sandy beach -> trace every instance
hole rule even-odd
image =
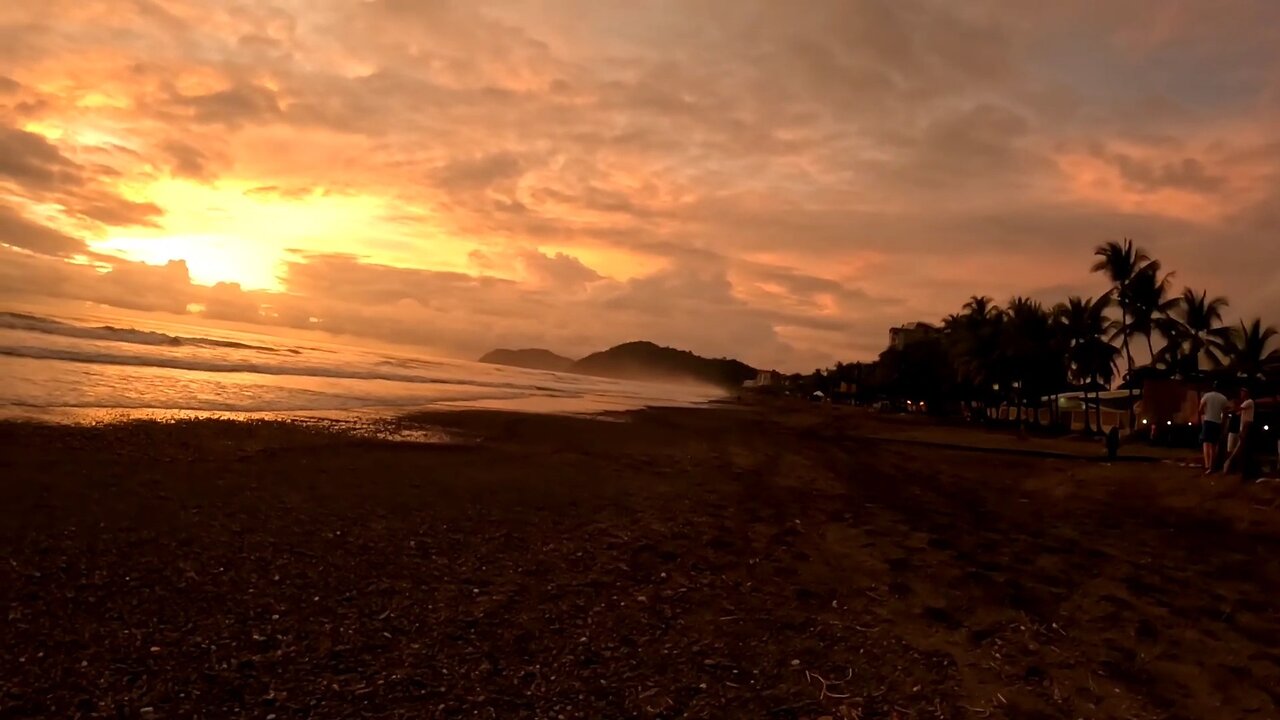
[[[0,650],[0,717],[250,718],[1273,718],[1280,717],[1280,492],[1274,483],[1247,487],[1164,461],[1114,463],[1028,454],[950,449],[918,442],[923,435],[945,442],[948,429],[902,431],[890,421],[849,409],[778,406],[653,410],[594,418],[467,412],[415,416],[397,426],[450,442],[399,442],[298,424],[195,421],[77,427],[0,423],[0,610],[6,618]]]

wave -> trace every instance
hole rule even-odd
[[[0,355],[38,359],[46,359],[95,364],[165,368],[201,372],[226,373],[249,373],[279,376],[292,376],[385,381],[432,385],[451,385],[540,392],[550,395],[573,396],[577,394],[558,388],[517,383],[486,382],[471,379],[431,377],[384,371],[364,371],[343,367],[301,364],[275,365],[246,362],[160,356],[140,356],[27,346],[0,345]]]
[[[326,395],[322,393],[292,394],[279,397],[257,398],[249,403],[240,398],[223,399],[195,397],[186,397],[176,402],[154,397],[137,398],[116,396],[105,402],[100,398],[81,400],[60,400],[48,403],[13,401],[0,404],[0,417],[7,408],[34,411],[79,410],[118,411],[150,411],[159,413],[184,412],[267,413],[283,412],[287,413],[422,408],[438,403],[447,404],[462,404],[525,399],[526,395],[513,392],[495,392],[482,389],[477,392],[466,394],[454,394],[441,397],[414,395],[399,397]]]
[[[159,332],[117,327],[108,325],[94,327],[77,325],[50,318],[15,312],[0,312],[0,329],[10,329],[84,339],[109,341],[152,346],[176,347],[193,346],[248,350],[271,353],[302,354],[296,349],[270,347],[219,339],[202,337],[175,336]]]

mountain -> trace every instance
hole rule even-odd
[[[622,379],[669,381],[691,381],[731,388],[740,388],[743,382],[756,377],[757,370],[737,360],[704,358],[690,352],[659,346],[650,342],[640,341],[626,343],[585,357],[572,365],[571,372]]]
[[[558,372],[569,372],[575,363],[573,359],[558,355],[548,350],[542,349],[497,349],[485,354],[478,362],[484,363]]]

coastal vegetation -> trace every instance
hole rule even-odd
[[[935,323],[916,323],[903,330],[906,334],[870,363],[840,363],[807,376],[793,376],[793,382],[829,394],[846,390],[865,398],[907,398],[940,412],[963,405],[981,409],[1006,403],[1040,407],[1044,398],[1071,392],[1096,394],[1116,386],[1135,393],[1146,379],[1161,378],[1203,382],[1222,378],[1243,382],[1274,381],[1280,373],[1280,351],[1276,328],[1258,317],[1227,324],[1228,298],[1190,287],[1175,291],[1175,274],[1131,240],[1106,242],[1095,248],[1092,270],[1106,278],[1110,287],[1097,297],[1072,296],[1053,304],[1017,295],[1001,306],[987,295],[974,295],[956,312]]]

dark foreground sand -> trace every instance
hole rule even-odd
[[[622,422],[475,412],[422,418],[421,423],[454,427],[467,442],[455,445],[396,444],[287,425],[199,422],[84,428],[0,425],[0,717],[311,718],[677,718],[1280,718],[1280,517],[1275,486],[1207,485],[1193,470],[1156,462],[1116,464],[956,451],[868,439],[882,421],[849,411],[757,408],[638,412]]]

